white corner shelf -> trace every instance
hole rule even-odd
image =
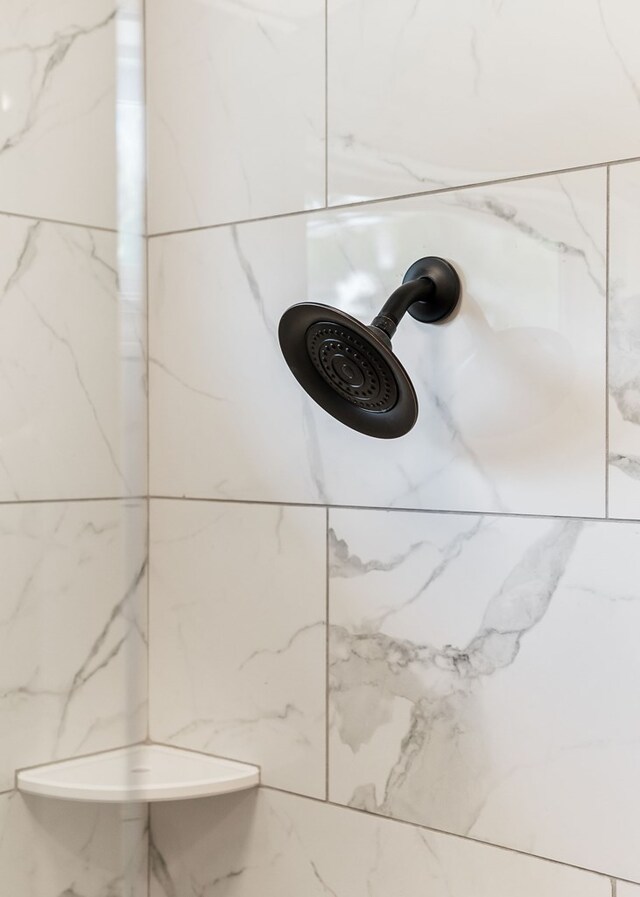
[[[260,775],[258,767],[167,746],[152,744],[145,744],[105,752],[88,757],[61,761],[21,771],[17,776],[17,786],[20,791],[48,797],[80,801],[117,802],[143,802],[181,800],[222,794],[248,789],[258,785]]]

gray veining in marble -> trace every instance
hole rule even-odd
[[[151,821],[151,897],[254,897],[258,894],[300,897],[412,897],[423,894],[433,897],[514,897],[611,897],[608,879],[537,859],[291,795],[261,788],[258,793],[176,804],[153,805]]]
[[[640,266],[637,249],[640,232],[640,162],[612,167],[610,173],[610,252],[609,353],[608,378],[609,400],[609,511],[610,516],[640,518],[640,330]]]
[[[151,438],[156,447],[151,459],[151,488],[162,495],[366,506],[603,516],[605,511],[604,443],[606,302],[604,298],[606,229],[606,170],[601,169],[345,209],[173,235],[152,240],[150,259]],[[307,299],[333,305],[369,321],[401,279],[411,261],[427,252],[448,257],[462,274],[464,293],[459,315],[441,327],[424,327],[407,317],[393,342],[416,387],[421,412],[415,428],[401,440],[372,440],[345,428],[316,406],[297,385],[283,361],[275,333],[281,315],[289,305]],[[237,346],[251,345],[252,365],[237,366]]]
[[[141,805],[108,806],[90,803],[64,802],[21,795],[18,791],[0,796],[0,885],[3,895],[15,897],[147,897],[147,810]]]
[[[598,524],[577,520],[550,520],[335,510],[331,512],[330,663],[331,727],[330,750],[330,795],[336,801],[373,812],[487,840],[572,863],[633,876],[639,872],[628,838],[614,844],[605,834],[621,813],[632,830],[637,820],[627,796],[630,782],[638,780],[632,752],[640,741],[640,729],[629,714],[629,702],[638,704],[628,684],[640,673],[634,654],[620,649],[640,621],[640,602],[635,596],[635,559],[640,539],[637,527],[625,524]],[[583,822],[578,833],[573,817],[579,804]],[[607,793],[607,808],[589,794]],[[553,821],[547,817],[547,805],[554,806]]]
[[[254,763],[261,767],[263,783],[320,797],[325,793],[325,658],[326,654],[325,509],[198,502],[153,500],[151,508],[152,595],[151,644],[151,735],[156,740]]]
[[[8,500],[109,497],[142,493],[146,477],[146,377],[144,319],[141,303],[121,297],[115,234],[0,215],[0,235],[4,249],[0,265],[0,499]]]
[[[0,789],[13,787],[15,769],[134,742],[143,738],[146,730],[146,656],[147,652],[145,514],[144,504],[113,501],[11,505],[0,507],[0,559],[4,577],[0,606],[0,740],[3,744]]]
[[[0,128],[0,210],[73,223],[115,228],[116,224],[116,143],[115,114],[117,6],[112,0],[95,0],[91,3],[74,0],[58,3],[8,1],[3,7],[3,28],[0,38],[1,105]]]
[[[453,8],[444,0],[399,0],[391,6],[382,0],[330,0],[328,7],[328,88],[330,97],[328,170],[330,203],[335,204],[398,195],[636,157],[640,138],[640,71],[632,37],[640,26],[637,8],[632,4],[600,0],[566,0],[559,6],[551,0],[540,0],[534,10],[513,2],[496,4],[495,0],[464,0]],[[430,53],[424,53],[424,35],[428,35]]]

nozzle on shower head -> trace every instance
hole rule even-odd
[[[311,397],[332,416],[353,429],[376,438],[396,438],[406,434],[414,426],[418,413],[417,397],[409,376],[391,349],[391,340],[401,319],[407,311],[417,320],[427,323],[441,322],[453,313],[460,299],[460,281],[454,268],[442,258],[428,257],[415,262],[406,273],[402,284],[389,298],[379,313],[368,326],[342,311],[320,303],[300,303],[289,308],[282,316],[279,327],[279,341],[285,359],[296,379]]]

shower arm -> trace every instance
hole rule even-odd
[[[439,323],[450,317],[456,309],[460,295],[460,282],[454,268],[444,259],[437,257],[425,257],[413,263],[404,276],[402,285],[393,292],[369,326],[376,328],[377,333],[382,335],[385,342],[392,339],[401,320],[407,311],[415,319],[424,323]]]
[[[419,301],[426,302],[435,293],[435,285],[432,279],[424,275],[412,280],[404,283],[393,292],[371,323],[371,326],[381,330],[390,341],[392,339],[402,318],[414,303]]]

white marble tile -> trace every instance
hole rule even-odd
[[[15,769],[70,756],[97,751],[144,739],[146,732],[146,597],[145,508],[143,503],[113,502],[82,502],[11,505],[0,506],[0,567],[3,576],[0,597],[0,790],[13,788]]]
[[[614,517],[640,518],[640,259],[638,252],[640,237],[640,162],[611,167],[610,199],[609,396],[609,514]]]
[[[3,248],[0,258],[0,500],[117,496],[144,492],[146,452],[145,431],[146,404],[144,341],[144,318],[138,296],[119,296],[116,236],[111,233],[0,215],[0,238]]]
[[[314,796],[325,796],[325,674],[326,558],[325,513],[324,509],[153,500],[151,518],[151,623],[150,627],[151,737],[157,740],[261,765],[263,782]]]
[[[109,806],[26,797],[15,792],[0,795],[0,878],[2,893],[14,897],[147,897],[147,811],[145,806]]]
[[[633,884],[626,882],[616,882],[616,889],[614,897],[640,897],[640,885]]]
[[[115,110],[115,0],[67,0],[53,4],[44,0],[4,0],[2,9],[3,25],[0,35],[0,210],[97,226],[116,227]]]
[[[640,879],[640,859],[637,851],[640,723],[640,661],[635,645],[640,619],[637,579],[640,525],[630,523],[334,510],[330,512],[331,577],[330,582],[330,798],[339,802],[627,878]]]
[[[320,0],[262,0],[250,5],[225,0],[207,4],[194,0],[155,0],[147,9],[149,193],[149,227],[151,233],[265,216],[323,205],[325,200],[324,105],[324,2]]]
[[[205,894],[209,897],[253,897],[257,894],[284,897],[414,897],[421,894],[440,897],[610,897],[610,882],[605,878],[466,840],[424,830],[298,797],[262,789],[257,793],[175,804],[153,805],[151,821],[151,897],[169,897]]]
[[[123,263],[132,247],[142,255],[146,254],[146,191],[147,169],[146,135],[145,60],[145,0],[118,0],[118,13],[116,24],[116,106],[115,110],[116,128],[117,201],[118,207],[117,223],[121,243],[120,250]],[[136,259],[136,269],[143,269],[143,265]]]
[[[640,62],[635,39],[640,29],[640,7],[625,0],[543,0],[533,5],[495,0],[464,0],[453,5],[446,0],[328,0],[329,201],[336,203],[383,197],[637,156],[640,151]]]
[[[260,500],[603,516],[604,512],[605,460],[605,326],[604,271],[606,171],[591,171],[301,216],[151,240],[150,291],[152,488],[156,494]],[[293,379],[281,355],[276,334],[278,320],[289,304],[308,299],[332,304],[369,321],[415,259],[426,254],[443,255],[457,266],[466,284],[460,315],[436,328],[406,318],[397,332],[393,345],[416,385],[421,411],[416,428],[400,440],[375,440],[347,429],[316,406]]]

